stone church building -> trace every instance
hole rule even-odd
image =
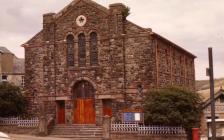
[[[126,19],[127,11],[127,7],[120,3],[112,4],[106,8],[90,0],[73,0],[71,3],[58,13],[48,13],[43,15],[43,29],[27,42],[22,45],[25,50],[25,91],[29,95],[30,105],[30,113],[38,115],[40,111],[39,103],[44,103],[46,116],[53,116],[58,124],[101,124],[103,115],[108,115],[112,117],[113,121],[134,122],[142,122],[143,118],[142,101],[145,95],[149,93],[151,89],[161,88],[170,85],[177,85],[186,87],[191,90],[195,90],[195,73],[194,62],[195,56],[181,47],[156,33],[149,28],[143,28]]]

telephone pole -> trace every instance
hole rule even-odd
[[[210,79],[210,91],[211,107],[211,126],[212,136],[212,140],[216,140],[216,131],[215,116],[215,106],[214,91],[214,79],[213,64],[213,54],[211,46],[209,49],[208,47],[209,59],[209,67],[207,73]]]

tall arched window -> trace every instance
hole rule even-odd
[[[82,33],[78,35],[78,54],[79,66],[81,66],[81,67],[86,65],[86,48],[85,50],[86,42],[85,35]]]
[[[74,66],[74,39],[73,35],[68,35],[67,38],[67,62],[68,66]]]
[[[97,65],[98,63],[98,54],[97,41],[98,41],[97,37],[97,33],[93,32],[90,34],[90,64],[93,65]]]

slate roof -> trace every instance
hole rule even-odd
[[[215,101],[217,99],[222,95],[224,95],[224,90],[222,89],[219,90],[219,91],[215,93],[215,97],[214,95]],[[210,98],[206,100],[203,105],[203,108],[205,108],[209,105],[211,104],[211,98]]]
[[[6,48],[7,47],[0,46],[0,52],[3,53],[14,54]]]

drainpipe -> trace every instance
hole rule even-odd
[[[122,34],[122,40],[123,54],[123,73],[124,71],[123,77],[124,81],[123,82],[123,87],[124,97],[125,105],[127,108],[127,100],[126,85],[126,56],[125,51],[126,53],[125,42],[125,35],[127,34]]]
[[[123,73],[124,71],[123,79],[124,79],[123,84],[123,88],[124,96],[125,106],[127,109],[127,100],[126,85],[127,81],[126,76],[126,55],[125,40],[125,35],[126,37],[125,31],[125,27],[126,19],[124,19],[123,23],[122,27],[123,25],[123,30],[121,36],[122,36],[122,40],[123,54]]]

